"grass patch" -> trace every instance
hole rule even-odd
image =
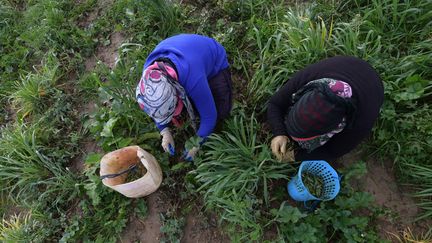
[[[58,203],[66,201],[76,196],[76,190],[74,185],[76,181],[76,176],[62,166],[62,164],[55,160],[55,157],[50,157],[45,154],[47,152],[37,137],[43,131],[36,127],[30,127],[22,125],[14,128],[10,128],[2,131],[2,136],[0,142],[1,146],[0,153],[1,159],[0,168],[2,191],[8,193],[10,197],[26,201],[34,199],[39,200],[41,204],[49,202],[49,207],[55,207]]]

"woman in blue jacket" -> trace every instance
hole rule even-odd
[[[175,152],[175,147],[170,125],[181,126],[183,117],[188,117],[196,131],[196,137],[189,140],[193,141],[194,147],[185,149],[185,156],[186,160],[192,160],[198,151],[200,146],[213,131],[217,122],[227,117],[231,111],[232,101],[232,82],[225,50],[222,45],[211,38],[193,34],[181,34],[166,39],[159,43],[146,60],[143,73],[136,90],[136,97],[141,109],[147,113],[155,122],[162,136],[162,148],[173,156]]]

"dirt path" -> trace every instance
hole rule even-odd
[[[186,224],[184,228],[183,236],[181,240],[182,243],[193,243],[216,242],[230,242],[229,237],[223,233],[219,226],[215,215],[205,215],[205,213],[201,212],[199,208],[194,207],[192,211],[187,215],[186,220]]]
[[[85,61],[85,72],[90,72],[94,70],[98,61],[100,61],[106,65],[111,69],[113,69],[118,59],[118,50],[124,40],[123,34],[119,32],[115,32],[110,35],[110,44],[106,46],[100,46],[96,48],[95,54]],[[81,146],[82,150],[81,155],[73,159],[72,159],[70,167],[72,171],[78,173],[83,171],[85,167],[84,160],[89,153],[103,153],[102,149],[98,147],[96,142],[92,139],[83,139]],[[109,0],[103,0],[98,2],[94,10],[86,15],[84,19],[81,19],[77,26],[84,28],[88,28],[91,23],[98,17],[107,6],[111,5],[113,1]],[[94,101],[90,101],[86,104],[82,104],[78,109],[80,115],[83,116],[91,114],[96,108]]]
[[[85,64],[86,70],[86,71],[90,71],[93,70],[97,63],[97,61],[101,61],[111,69],[113,69],[118,59],[118,50],[125,39],[124,35],[120,32],[115,32],[110,35],[110,44],[106,46],[99,46],[96,50],[96,54],[90,58],[86,60]]]
[[[130,218],[128,223],[120,238],[119,242],[125,243],[134,242],[143,242],[154,243],[159,242],[161,237],[160,230],[161,225],[160,214],[165,210],[165,206],[160,199],[161,193],[158,191],[145,198],[147,202],[148,210],[148,216],[143,220],[133,217]]]

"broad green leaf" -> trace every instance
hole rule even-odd
[[[318,242],[318,239],[315,234],[316,234],[318,230],[310,225],[311,224],[301,223],[300,225],[296,226],[294,226],[292,230],[293,234],[290,238],[293,242],[299,242],[306,243],[310,242],[313,243]]]
[[[356,192],[350,197],[337,197],[334,203],[342,208],[349,209],[356,209],[362,207],[368,207],[369,205],[373,200],[373,196],[370,194],[366,192]]]
[[[296,223],[302,218],[306,217],[307,215],[300,212],[298,208],[287,205],[286,206],[285,201],[281,206],[279,210],[273,209],[271,211],[277,218],[278,221],[282,223]]]
[[[103,137],[113,137],[113,133],[112,130],[116,123],[118,119],[116,116],[115,118],[111,118],[106,122],[102,131],[100,135]]]
[[[145,199],[141,198],[137,200],[139,201],[138,202],[134,211],[138,218],[143,219],[145,219],[148,215],[148,208]]]
[[[104,155],[97,153],[95,153],[91,152],[93,153],[88,154],[85,160],[85,163],[89,165],[95,164],[99,163],[101,159],[103,156]]]
[[[117,146],[120,148],[126,147],[127,146],[131,144],[133,140],[133,138],[122,138],[121,140],[117,142]]]

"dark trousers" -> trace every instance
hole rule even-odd
[[[228,117],[230,113],[232,106],[232,83],[231,74],[229,68],[223,70],[213,77],[208,81],[209,83],[210,89],[212,93],[216,107],[217,113],[217,118],[218,122],[219,122]]]

